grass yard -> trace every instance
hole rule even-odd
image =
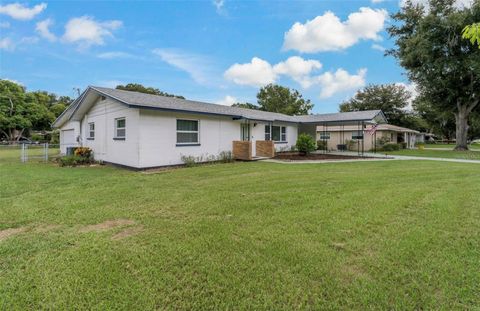
[[[166,309],[317,309],[479,309],[480,302],[480,165],[423,161],[394,161],[290,165],[258,162],[212,165],[147,174],[106,167],[60,168],[53,165],[15,162],[0,155],[0,310],[67,309],[127,310]]]
[[[465,152],[461,151],[445,150],[431,150],[403,149],[403,150],[388,152],[384,152],[387,154],[393,155],[412,156],[423,157],[446,158],[450,158],[470,160],[480,160],[480,151],[469,151]]]

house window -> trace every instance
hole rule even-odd
[[[330,132],[322,131],[324,132],[320,132],[320,137],[319,135],[320,140],[329,140],[330,138]]]
[[[199,144],[199,120],[185,120],[177,119],[176,131],[177,133],[177,145],[184,145]]]
[[[363,138],[363,131],[353,131],[352,134],[352,139],[357,140],[363,140],[364,136]]]
[[[265,140],[272,140],[275,142],[286,142],[286,127],[284,126],[275,126],[265,125]]]
[[[119,139],[120,140],[125,139],[126,135],[126,119],[124,118],[118,118],[116,119],[115,120],[115,139]]]
[[[88,139],[90,140],[94,140],[95,136],[95,123],[91,122],[93,123],[88,123],[88,127],[89,129],[88,134],[89,132]]]
[[[265,125],[265,140],[267,141],[271,140],[271,138],[270,125]]]

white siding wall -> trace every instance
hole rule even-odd
[[[66,151],[67,147],[75,147],[80,145],[77,141],[77,137],[81,135],[80,130],[80,122],[76,121],[70,121],[66,123],[60,128],[60,151],[62,154],[66,154]],[[73,135],[72,133],[71,131],[73,131]]]
[[[181,160],[182,155],[199,157],[200,156],[217,155],[222,151],[232,151],[232,141],[240,139],[240,121],[232,121],[231,117],[221,117],[198,114],[193,114],[166,112],[151,110],[140,110],[140,167],[149,167],[184,164]],[[199,120],[200,142],[200,146],[177,146],[176,141],[176,119],[186,119]]]
[[[65,124],[61,129],[75,129],[75,136],[81,136],[80,145],[89,147],[93,150],[95,159],[117,164],[138,168],[142,168],[183,164],[181,159],[182,155],[199,157],[200,156],[217,155],[222,151],[232,151],[232,141],[241,139],[240,127],[241,121],[234,120],[230,117],[213,116],[198,114],[181,113],[132,108],[107,98],[94,103],[81,121],[72,121]],[[176,119],[188,119],[199,120],[200,136],[200,146],[177,146],[176,139]],[[287,143],[275,145],[277,150],[291,148],[296,142],[298,129],[296,124],[274,123],[272,125],[282,125],[287,127]],[[255,140],[265,140],[265,123],[255,121],[251,121],[251,135],[252,145],[255,146]],[[126,117],[126,140],[114,140],[115,132],[115,118]],[[89,140],[89,125],[92,121],[95,125],[95,140]],[[66,147],[62,147],[62,152],[66,152]]]
[[[296,144],[297,137],[298,133],[298,128],[296,124],[286,123],[275,122],[271,125],[278,126],[286,126],[287,143],[276,143],[274,148],[278,151],[289,149]],[[268,123],[251,121],[251,123],[257,123],[256,127],[252,125],[252,141],[254,142],[257,140],[265,140],[265,125],[270,124]],[[255,151],[253,154],[255,155]]]
[[[129,166],[139,168],[139,136],[138,134],[139,110],[135,108],[128,108],[127,106],[107,98],[102,101],[100,100],[95,103],[83,118],[81,123],[82,131],[82,145],[93,149],[95,160],[102,160],[107,162]],[[115,118],[126,118],[126,140],[114,140],[115,133]],[[88,140],[89,130],[88,124],[93,121],[95,125],[95,136],[94,140]]]

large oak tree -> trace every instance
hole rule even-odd
[[[259,109],[265,111],[281,113],[289,115],[307,115],[313,107],[309,99],[304,99],[302,95],[296,90],[282,86],[273,84],[269,84],[261,88],[257,94],[257,100]]]
[[[403,85],[395,84],[384,84],[380,85],[369,85],[359,91],[350,99],[340,104],[340,112],[360,111],[371,110],[382,110],[386,116],[390,124],[401,126],[407,126],[406,121],[408,113],[406,109],[411,99],[412,95]]]
[[[480,0],[475,0],[471,8],[458,9],[454,5],[454,0],[431,0],[428,8],[410,1],[397,13],[392,16],[395,22],[388,30],[390,34],[396,41],[396,48],[388,52],[399,60],[401,66],[406,69],[409,79],[415,82],[422,97],[431,103],[438,106],[439,110],[452,112],[455,117],[457,150],[467,150],[468,128],[469,118],[473,111],[478,108],[480,99],[480,49],[461,38],[464,27],[480,20]]]

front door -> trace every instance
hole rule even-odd
[[[250,139],[250,125],[245,123],[242,123],[241,126],[241,140],[244,141],[249,141]]]

